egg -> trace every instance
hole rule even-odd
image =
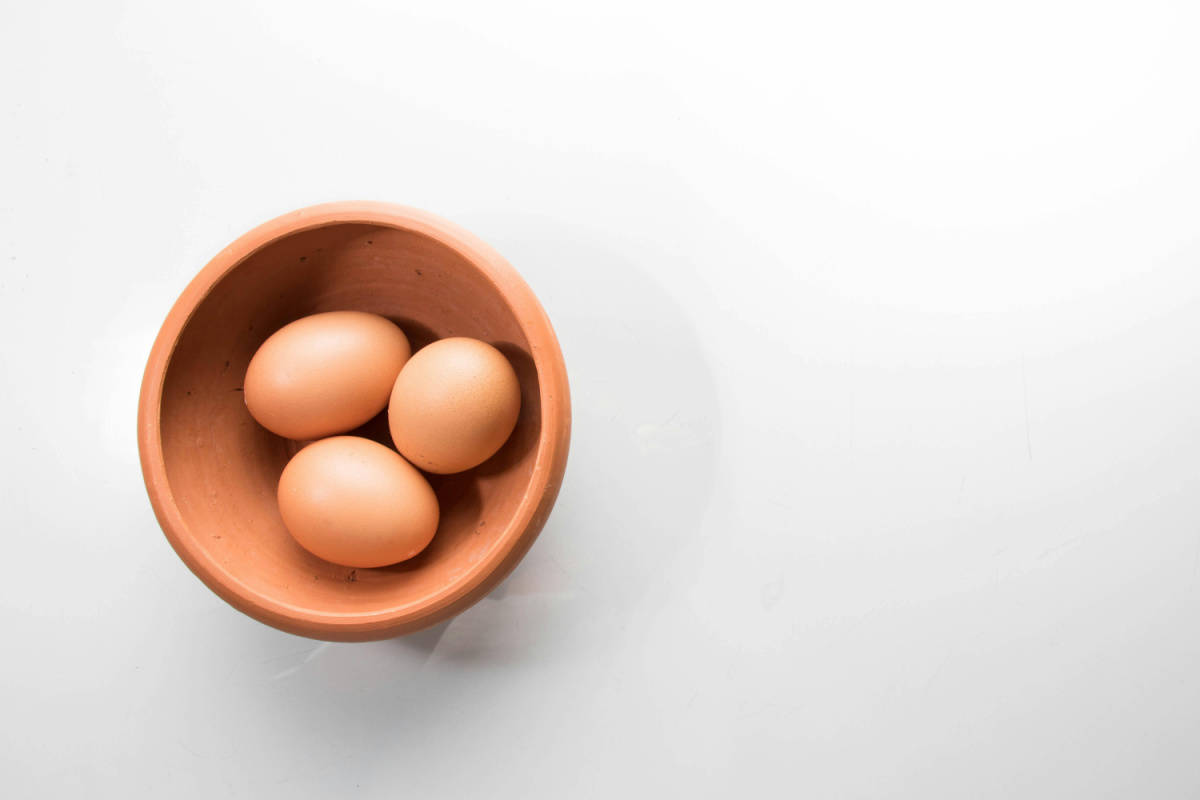
[[[435,493],[424,476],[392,449],[362,437],[340,436],[318,440],[300,450],[285,466],[278,485],[278,506],[286,528],[301,546],[322,559],[350,567],[382,567],[415,557],[431,542],[439,523],[439,507]]]
[[[307,440],[347,432],[367,422],[386,407],[394,381],[411,354],[410,344],[402,330],[382,316],[358,311],[335,311],[306,316],[279,329],[261,345],[249,363],[244,382],[244,398],[251,416],[267,429],[288,439]]]
[[[405,458],[425,471],[442,474],[462,471],[479,465],[497,452],[513,431],[520,411],[520,386],[513,367],[501,352],[487,343],[470,338],[454,337],[437,341],[419,350],[407,363],[396,378],[388,408],[389,428],[396,447]]]

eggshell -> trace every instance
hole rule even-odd
[[[506,357],[493,346],[475,339],[456,337],[437,341],[421,349],[408,361],[396,379],[389,404],[389,426],[396,448],[410,461],[425,471],[442,474],[458,472],[477,466],[497,452],[513,431],[520,411],[520,388],[516,374]]]
[[[285,526],[301,546],[325,560],[351,567],[380,567],[413,558],[429,544],[438,528],[439,510],[436,494],[422,474],[388,447],[360,437],[340,436],[317,441],[300,450],[287,464],[278,483],[278,504]]]
[[[252,417],[269,430],[290,439],[307,440],[349,431],[368,421],[386,407],[393,383],[412,352],[405,334],[394,324],[381,316],[357,311],[335,311],[306,316],[279,329],[261,345],[249,363],[244,383],[245,402]]]

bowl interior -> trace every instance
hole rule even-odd
[[[462,581],[471,568],[514,534],[505,531],[530,483],[541,427],[538,377],[528,343],[512,310],[491,280],[456,251],[420,233],[384,226],[346,223],[303,230],[278,239],[245,258],[213,287],[188,320],[167,365],[161,399],[160,431],[168,485],[186,527],[179,535],[248,593],[278,602],[303,615],[356,617],[417,607]],[[435,539],[422,555],[396,566],[374,569],[352,569],[325,562],[302,549],[285,530],[276,505],[276,483],[287,460],[301,446],[267,432],[251,419],[243,400],[242,383],[249,360],[265,338],[288,322],[308,314],[339,309],[362,310],[387,316],[401,326],[416,349],[437,338],[462,334],[492,343],[509,357],[522,383],[522,408],[515,432],[500,452],[482,466],[461,475],[429,476],[441,503],[441,522]],[[355,433],[390,444],[384,413]]]

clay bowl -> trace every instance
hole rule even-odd
[[[150,499],[166,537],[189,568],[219,596],[248,615],[283,630],[318,639],[349,641],[389,638],[432,625],[464,610],[494,588],[523,557],[549,516],[565,469],[570,431],[568,383],[562,356],[549,320],[529,287],[502,257],[473,235],[430,214],[390,204],[355,202],[315,206],[280,217],[247,233],[221,252],[197,275],[172,308],[152,348],[141,389],[138,434],[142,470]],[[513,436],[491,460],[466,474],[430,477],[442,506],[441,524],[433,542],[420,556],[396,566],[357,570],[325,562],[300,548],[284,529],[276,503],[276,486],[283,466],[299,445],[269,433],[251,419],[243,402],[242,381],[250,358],[266,337],[292,319],[337,308],[379,313],[401,324],[416,349],[436,338],[461,334],[496,344],[514,364],[522,385],[522,410]],[[382,415],[357,433],[390,443]]]

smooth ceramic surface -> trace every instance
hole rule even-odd
[[[235,607],[277,628],[315,638],[350,641],[387,638],[427,627],[468,607],[503,579],[529,548],[551,511],[565,468],[570,430],[570,410],[565,366],[549,320],[526,284],[496,252],[464,230],[424,212],[383,203],[336,203],[304,209],[275,219],[242,236],[210,262],[180,296],[158,335],[146,367],[139,408],[138,437],[145,482],[161,526],[181,558],[206,584]],[[417,348],[436,339],[464,335],[491,343],[507,356],[519,375],[522,410],[511,437],[496,455],[469,473],[430,477],[443,513],[433,542],[417,557],[394,566],[371,569],[342,567],[319,559],[298,546],[282,524],[275,497],[279,476],[297,445],[256,425],[245,407],[243,381],[249,361],[265,338],[290,322],[310,314],[339,310],[368,311],[394,320]],[[369,424],[360,432],[388,443],[384,426]]]

